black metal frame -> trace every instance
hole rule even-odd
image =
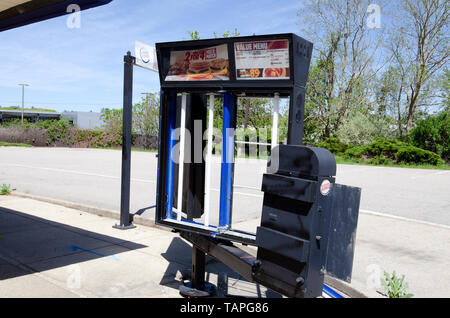
[[[191,231],[199,234],[210,235],[232,241],[255,245],[256,237],[254,233],[231,230],[223,232],[196,227],[192,224],[181,224],[165,220],[166,186],[166,168],[165,164],[167,160],[168,146],[169,107],[169,97],[182,92],[191,93],[198,93],[225,92],[236,94],[245,94],[245,96],[266,97],[273,97],[276,92],[282,97],[290,97],[290,106],[288,130],[288,144],[301,145],[303,140],[303,126],[305,95],[305,87],[308,75],[313,44],[296,35],[291,33],[269,35],[186,41],[156,43],[161,91],[158,175],[156,219],[157,224],[170,227],[182,231]],[[240,42],[267,41],[271,40],[288,40],[289,44],[290,74],[290,79],[279,80],[275,79],[265,80],[236,80],[234,44]],[[218,81],[165,81],[170,65],[170,55],[172,51],[180,51],[200,49],[224,44],[228,45],[228,53],[230,80]]]
[[[321,293],[325,272],[348,281],[351,275],[353,258],[354,243],[360,196],[360,189],[335,184],[336,163],[331,153],[325,149],[302,147],[305,94],[305,87],[311,55],[312,44],[292,34],[281,34],[264,36],[163,43],[157,44],[157,50],[161,80],[159,148],[156,223],[179,231],[182,237],[193,244],[192,257],[192,289],[207,291],[205,279],[206,254],[216,258],[251,282],[257,282],[291,297],[318,297]],[[177,98],[177,93],[207,93],[224,91],[228,93],[244,93],[248,96],[272,96],[276,93],[290,97],[288,145],[276,147],[272,156],[282,159],[276,169],[270,166],[264,177],[262,191],[265,192],[261,224],[256,234],[230,230],[224,231],[219,229],[215,231],[200,227],[192,221],[192,215],[181,223],[167,218],[165,209],[168,155],[171,147],[169,143],[169,122],[175,113],[170,110]],[[234,43],[239,42],[288,39],[290,44],[290,80],[235,80]],[[167,73],[171,50],[188,50],[219,45],[224,43],[228,44],[231,77],[229,81],[167,82],[163,80]],[[133,227],[129,214],[130,190],[132,82],[134,59],[129,51],[124,61],[124,107],[121,204],[121,224],[116,228],[125,229]],[[258,255],[255,257],[234,246],[232,242],[258,246]],[[319,194],[323,180],[328,182],[335,188],[330,194]],[[296,233],[291,233],[293,225]]]

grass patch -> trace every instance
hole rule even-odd
[[[344,156],[335,155],[336,160],[337,164],[359,165],[374,166],[394,167],[399,168],[407,168],[422,169],[445,170],[450,170],[450,165],[446,164],[439,165],[419,164],[392,163],[386,163],[382,164],[378,163],[378,164],[367,162],[361,159],[354,159],[343,157]]]
[[[31,145],[22,143],[16,143],[4,142],[0,141],[0,147],[9,147],[7,146],[14,147],[32,147]]]
[[[149,149],[135,148],[131,147],[133,148],[131,150],[135,152],[145,152],[156,153],[159,151],[157,150]],[[100,147],[96,149],[116,150],[120,151],[123,149],[119,147]]]

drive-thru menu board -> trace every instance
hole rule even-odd
[[[271,40],[267,41],[241,42],[234,42],[236,71],[236,80],[255,80],[286,79],[290,79],[290,74],[289,44],[289,40]]]
[[[169,71],[166,77],[165,81],[191,81],[214,80],[229,80],[229,66],[228,49],[227,44],[217,46],[204,48],[195,50],[179,51],[172,51],[170,55],[170,64]]]

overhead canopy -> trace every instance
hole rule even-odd
[[[0,0],[0,32],[33,23],[45,20],[66,14],[68,13],[67,9],[70,5],[75,4],[79,6],[83,10],[106,4],[113,0]]]

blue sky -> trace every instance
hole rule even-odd
[[[0,106],[14,106],[21,105],[21,90],[18,83],[27,83],[32,86],[26,88],[25,107],[44,107],[58,110],[100,111],[104,107],[121,108],[123,96],[123,56],[129,50],[134,52],[134,41],[138,40],[153,45],[157,42],[182,40],[189,38],[188,30],[198,30],[202,38],[212,38],[214,32],[221,34],[227,30],[237,29],[243,35],[281,33],[291,32],[299,34],[299,18],[296,14],[301,6],[301,1],[283,0],[276,1],[262,0],[221,1],[203,0],[190,0],[186,1],[172,0],[159,1],[145,0],[113,0],[109,5],[81,12],[81,29],[69,29],[66,25],[67,16],[0,33]],[[159,92],[158,74],[135,67],[134,83],[134,102],[139,102],[143,92]]]

